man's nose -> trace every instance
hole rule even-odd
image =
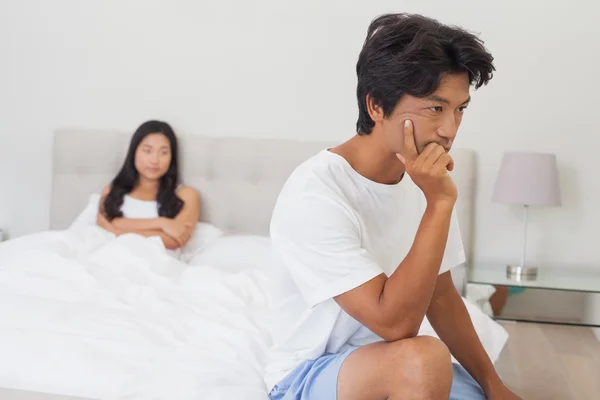
[[[451,141],[455,139],[458,129],[458,122],[454,116],[449,116],[444,119],[442,125],[438,129],[438,135],[445,138],[449,139]]]

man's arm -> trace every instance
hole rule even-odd
[[[502,399],[518,399],[515,395],[511,393],[504,386],[482,344],[475,330],[465,305],[452,280],[450,271],[441,274],[438,278],[429,308],[427,312],[427,318],[438,335],[456,359],[480,385],[486,394],[491,398],[496,395]]]
[[[414,182],[423,192],[427,201],[427,205],[411,249],[388,279],[383,273],[360,286],[333,298],[346,312],[388,342],[416,336],[431,300],[447,243],[452,213],[457,195],[456,187],[447,171],[453,169],[454,162],[443,147],[436,143],[429,143],[419,155],[415,143],[412,123],[407,120],[404,126],[404,152],[398,157]]]
[[[413,244],[408,254],[389,278],[382,274],[360,286],[334,298],[339,305],[348,313],[386,341],[393,341],[416,336],[432,297],[444,252],[451,220],[452,208],[448,207],[430,207],[425,211]]]
[[[500,381],[494,367],[477,335],[465,305],[452,280],[450,271],[441,274],[438,278],[429,308],[427,312],[427,317],[433,328],[457,360],[473,377],[484,389]]]

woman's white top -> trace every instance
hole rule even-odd
[[[135,219],[151,219],[159,217],[157,201],[141,200],[135,198],[128,195],[124,195],[123,203],[121,209],[124,218]],[[166,250],[169,254],[178,259],[180,258],[181,253],[181,249],[175,249],[173,250]]]
[[[129,195],[125,195],[123,201],[121,208],[122,213],[124,218],[137,219],[150,219],[159,217],[158,210],[158,205],[157,201],[141,200],[134,198]]]

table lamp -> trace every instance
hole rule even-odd
[[[538,271],[537,267],[526,265],[526,256],[528,211],[529,206],[561,206],[556,158],[554,154],[523,152],[509,152],[504,154],[495,185],[493,196],[493,202],[514,205],[519,205],[523,207],[523,239],[520,263],[507,265],[507,276],[522,279],[536,279]]]

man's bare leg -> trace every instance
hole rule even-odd
[[[446,346],[436,338],[423,336],[392,342],[383,342],[367,345],[352,352],[343,363],[338,378],[338,400],[428,400],[449,399],[452,382],[452,367],[450,353]]]

